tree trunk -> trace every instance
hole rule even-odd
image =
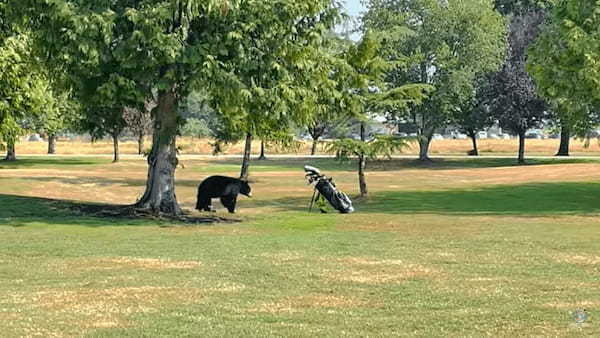
[[[524,155],[525,151],[525,132],[520,132],[519,135],[519,142],[518,159],[518,163],[521,164],[525,164],[525,159]]]
[[[561,128],[561,139],[559,149],[556,155],[557,156],[569,156],[570,140],[570,127],[565,124],[563,124]]]
[[[143,154],[144,148],[144,136],[145,136],[143,132],[140,132],[138,136],[138,154],[141,155]]]
[[[311,156],[312,156],[316,155],[318,143],[318,136],[317,138],[313,138],[313,140],[311,152]]]
[[[249,175],[249,171],[250,159],[251,155],[252,141],[253,137],[251,133],[247,133],[244,153],[240,176],[240,179],[244,180],[248,180]]]
[[[16,155],[15,146],[15,142],[13,141],[7,141],[7,153],[5,159],[7,161],[16,161]]]
[[[176,138],[178,126],[177,103],[176,95],[173,89],[159,92],[158,104],[154,111],[154,126],[152,148],[148,158],[148,162],[149,166],[146,190],[142,198],[136,203],[136,207],[149,210],[155,213],[162,213],[172,215],[180,215],[182,211],[177,201],[175,190],[175,171],[178,164],[176,144]]]
[[[472,141],[473,148],[469,153],[470,156],[479,156],[477,144],[477,133],[473,132],[469,132],[469,135]]]
[[[267,159],[265,155],[265,144],[264,140],[261,140],[261,144],[260,155],[258,159],[259,160],[265,160]]]
[[[428,155],[429,148],[433,134],[434,133],[427,133],[429,134],[425,134],[419,135],[419,149],[420,147],[419,156],[419,160],[422,161],[431,161],[431,160]]]
[[[55,154],[56,152],[56,135],[52,134],[49,134],[48,137],[48,149],[47,153],[50,154]]]
[[[359,154],[358,159],[358,173],[359,179],[360,197],[364,197],[368,195],[368,191],[365,174],[366,164],[366,159],[365,154]],[[364,142],[366,141],[365,130],[365,125],[363,121],[360,126],[360,133],[361,141]]]
[[[116,163],[120,161],[119,144],[119,132],[114,132],[112,133],[113,143],[113,155],[114,155],[113,159],[113,163]]]

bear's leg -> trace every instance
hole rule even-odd
[[[212,211],[211,200],[210,198],[202,197],[198,196],[196,207],[197,210],[202,211]]]
[[[224,196],[220,198],[222,204],[227,208],[230,213],[235,213],[235,209],[237,196]]]
[[[213,207],[212,206],[212,199],[209,198],[206,203],[204,209],[204,211],[210,211],[208,212],[214,211]]]

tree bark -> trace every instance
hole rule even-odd
[[[318,136],[317,138],[313,138],[313,140],[311,152],[311,156],[312,156],[316,155],[318,143]]]
[[[314,125],[314,126],[308,128],[308,131],[313,141],[311,151],[311,156],[312,156],[316,155],[318,143],[321,136],[323,136],[325,129],[324,127],[318,125]]]
[[[119,142],[119,132],[114,132],[112,133],[113,143],[113,163],[116,163],[120,161]]]
[[[570,137],[571,135],[569,126],[563,124],[561,128],[561,139],[559,149],[556,155],[557,156],[569,156],[570,141]]]
[[[7,161],[16,161],[16,157],[15,142],[13,141],[7,141],[7,153],[5,159]]]
[[[141,155],[143,154],[144,149],[144,136],[145,136],[143,132],[140,132],[138,136],[138,154]]]
[[[433,134],[434,133],[429,133],[425,134],[419,135],[419,160],[424,162],[426,161],[428,162],[432,160],[428,157],[429,148]]]
[[[265,160],[267,159],[265,153],[265,144],[264,140],[261,140],[261,144],[260,155],[258,159],[259,160]]]
[[[55,154],[56,152],[56,135],[52,134],[49,134],[48,137],[48,149],[47,153],[50,154]]]
[[[249,174],[249,169],[251,153],[252,143],[253,137],[251,133],[247,133],[245,147],[242,164],[240,175],[240,179],[244,180],[248,180]]]
[[[136,203],[136,207],[149,210],[157,214],[181,215],[182,211],[177,201],[175,190],[175,171],[178,164],[176,144],[176,138],[178,126],[177,103],[176,93],[172,89],[159,92],[158,104],[154,110],[154,127],[152,148],[148,158],[148,162],[149,166],[146,190],[142,198]]]
[[[519,142],[518,159],[518,163],[521,164],[525,164],[525,159],[524,155],[525,151],[525,132],[520,132],[519,135]]]
[[[366,159],[365,154],[360,153],[358,157],[358,173],[359,179],[360,197],[364,197],[368,195],[368,191],[365,174],[366,164]],[[364,122],[361,122],[360,129],[360,136],[362,142],[366,142],[365,127]]]
[[[473,148],[469,153],[470,156],[479,156],[479,154],[477,144],[477,132],[476,134],[473,130],[472,132],[469,132],[469,137],[471,138],[472,142]]]

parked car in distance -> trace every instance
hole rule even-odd
[[[543,139],[544,137],[544,136],[541,132],[537,131],[529,131],[525,134],[525,138],[530,139]]]

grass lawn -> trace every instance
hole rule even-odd
[[[600,162],[540,160],[528,166],[515,166],[512,160],[454,160],[421,167],[409,161],[372,163],[368,176],[371,198],[355,201],[356,213],[348,215],[306,213],[312,189],[304,183],[302,164],[314,164],[333,176],[341,189],[355,196],[357,179],[351,164],[340,164],[330,160],[274,160],[252,163],[253,199],[239,198],[237,215],[229,216],[217,202],[218,215],[242,222],[195,226],[159,221],[100,218],[83,215],[66,208],[79,202],[132,204],[143,192],[146,173],[145,161],[131,160],[112,165],[109,159],[75,158],[62,159],[27,158],[15,163],[0,162],[0,331],[2,337],[31,336],[344,336],[600,336]],[[235,161],[188,160],[177,172],[177,197],[185,209],[193,209],[197,184],[210,174],[237,175],[239,164]],[[571,312],[585,308],[590,319],[576,327]]]

